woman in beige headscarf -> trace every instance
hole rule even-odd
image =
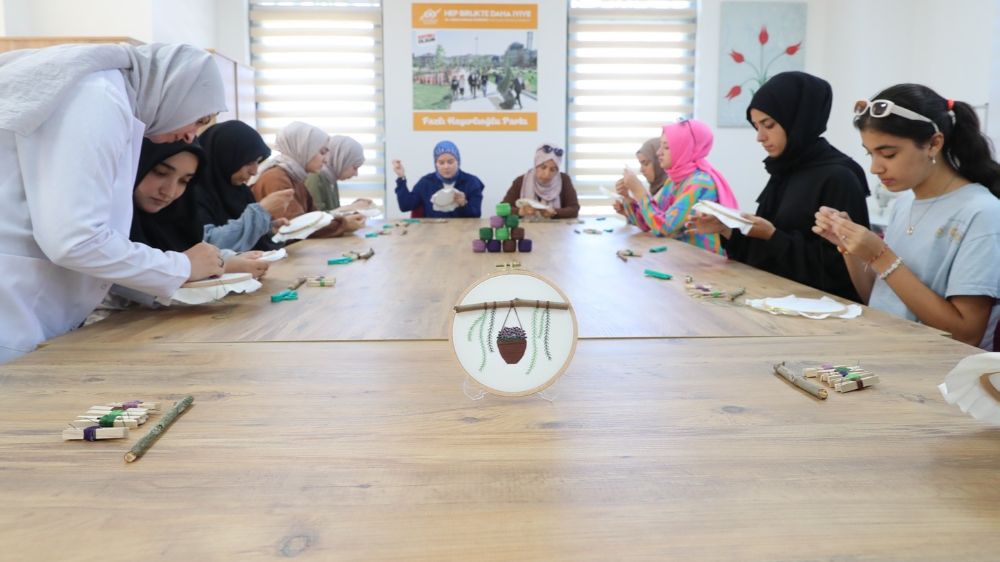
[[[338,181],[345,181],[358,175],[358,171],[365,160],[363,148],[359,142],[347,136],[337,135],[329,138],[328,146],[329,152],[325,166],[318,172],[309,174],[306,179],[305,184],[318,210],[333,210],[341,207]]]
[[[258,202],[272,193],[289,189],[293,189],[293,197],[284,212],[272,213],[274,219],[284,218],[290,220],[303,214],[319,210],[313,197],[305,185],[307,174],[320,172],[331,152],[328,146],[329,135],[320,128],[298,121],[290,123],[278,133],[275,143],[276,152],[260,166],[257,179],[250,186]],[[363,215],[352,215],[345,217],[335,218],[331,224],[313,234],[312,237],[332,237],[339,236],[363,226],[365,219]]]
[[[636,156],[640,166],[640,172],[649,184],[649,192],[651,196],[656,194],[664,185],[669,177],[660,165],[657,154],[661,141],[660,137],[654,137],[644,142],[636,153]],[[635,218],[627,213],[622,201],[616,201],[613,206],[617,213],[626,216],[629,223],[635,224]],[[620,180],[616,187],[623,184]]]
[[[79,326],[115,283],[165,300],[185,281],[220,274],[223,270],[217,247],[202,243],[182,253],[161,251],[129,240],[132,212],[132,193],[143,136],[154,142],[193,141],[196,129],[226,108],[221,77],[209,53],[188,45],[153,45],[136,47],[125,45],[65,45],[36,50],[16,51],[0,55],[0,206],[7,215],[0,225],[0,291],[0,364],[29,351],[41,342]]]

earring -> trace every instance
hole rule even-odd
[[[931,163],[932,165],[936,165],[936,157],[934,156],[930,156]]]

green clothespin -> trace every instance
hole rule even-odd
[[[272,303],[284,301],[289,301],[298,299],[297,291],[289,289],[287,289],[273,295],[272,294],[270,298]]]
[[[391,229],[395,226],[391,224],[384,224],[382,227],[383,230]]]
[[[403,222],[409,224],[419,224],[421,220],[417,219],[411,218],[410,218],[403,219]]]
[[[672,279],[672,275],[665,273],[649,269],[645,269],[643,273],[647,276],[657,278],[657,279],[668,280]]]
[[[355,259],[348,256],[338,258],[330,259],[327,262],[328,265],[338,265],[351,263]]]
[[[649,249],[650,253],[658,253],[663,252],[667,250],[667,246],[659,246]]]
[[[371,232],[366,234],[365,233],[365,238],[375,238],[379,236],[379,233],[377,232]]]

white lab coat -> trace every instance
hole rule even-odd
[[[0,243],[0,364],[34,349],[39,343],[77,328],[102,299],[114,282],[161,298],[168,298],[190,275],[190,262],[184,254],[157,250],[128,240],[133,210],[132,194],[145,125],[133,117],[120,70],[96,72],[81,80],[75,90],[45,122],[27,137],[0,129]]]

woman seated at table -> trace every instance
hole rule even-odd
[[[710,128],[700,121],[690,119],[662,127],[663,131],[656,155],[661,168],[667,170],[668,180],[656,194],[649,194],[631,170],[626,170],[623,178],[616,183],[616,190],[623,198],[623,210],[630,223],[636,224],[641,230],[651,232],[656,236],[671,237],[715,253],[724,254],[719,235],[715,233],[701,234],[685,231],[685,225],[691,217],[692,207],[701,200],[718,202],[730,208],[737,208],[737,202],[726,180],[706,159],[712,147],[714,138]]]
[[[308,173],[318,172],[323,166],[329,151],[327,144],[329,136],[317,127],[300,122],[292,122],[278,133],[275,143],[278,154],[274,154],[260,166],[257,179],[251,186],[254,195],[259,202],[272,193],[293,189],[292,198],[284,212],[273,215],[274,218],[291,220],[303,214],[318,210],[304,182]],[[358,214],[335,218],[332,223],[312,234],[312,238],[340,236],[364,226],[365,216]]]
[[[202,165],[197,188],[193,190],[197,206],[198,219],[203,225],[205,241],[222,248],[241,252],[251,250],[267,251],[280,247],[271,240],[272,230],[287,223],[287,219],[274,219],[275,215],[283,214],[292,200],[293,189],[271,192],[258,203],[246,182],[257,173],[259,164],[269,157],[271,152],[258,132],[242,121],[232,120],[210,126],[198,137],[207,161]]]
[[[644,142],[636,153],[637,161],[639,162],[640,172],[649,185],[649,194],[654,197],[662,188],[667,179],[667,174],[660,165],[657,153],[661,143],[661,137],[654,137]],[[623,215],[630,224],[636,224],[634,215],[628,215],[622,200],[616,200],[613,204],[615,211],[619,214]],[[625,194],[620,193],[624,198]]]
[[[318,210],[331,211],[341,207],[338,182],[347,180],[357,176],[359,168],[363,165],[365,159],[362,145],[352,138],[340,135],[331,136],[327,145],[329,150],[325,165],[320,171],[308,174],[305,184]]]
[[[204,159],[204,154],[198,143],[175,142],[156,144],[144,138],[140,154],[137,178],[133,194],[133,216],[129,239],[160,250],[182,252],[201,242],[204,234],[203,226],[197,217],[195,195],[198,188],[192,184]],[[258,278],[265,274],[270,263],[255,259],[261,252],[252,252],[238,255],[230,250],[222,250],[226,273],[247,272]]]
[[[845,265],[834,245],[812,231],[815,213],[822,205],[842,210],[862,226],[869,226],[866,198],[869,193],[864,172],[858,164],[835,148],[820,136],[825,130],[832,102],[832,89],[825,80],[797,71],[777,74],[765,83],[754,95],[747,110],[747,119],[757,131],[757,139],[769,156],[763,161],[770,178],[757,200],[759,205],[755,215],[743,214],[753,225],[747,235],[725,226],[713,215],[699,214],[692,218],[690,231],[699,234],[721,234],[723,246],[729,258],[851,300],[860,300]]]
[[[903,192],[893,207],[884,240],[834,207],[824,206],[816,213],[814,231],[840,249],[855,288],[867,305],[945,331],[964,343],[995,352],[994,335],[1000,313],[1000,210],[1000,165],[994,160],[989,140],[982,134],[975,110],[967,103],[947,100],[923,85],[901,84],[880,92],[872,99],[857,102],[854,123],[860,132],[863,145],[871,158],[871,170],[891,192]]]
[[[578,216],[580,208],[576,191],[569,176],[561,171],[564,153],[564,149],[552,143],[546,143],[537,148],[534,155],[534,166],[525,173],[515,179],[502,201],[508,203],[523,217],[538,216],[546,218],[574,218]],[[526,202],[534,202],[540,209]],[[517,205],[518,200],[524,200],[522,205]]]
[[[441,141],[434,147],[433,154],[435,171],[424,176],[417,182],[412,191],[408,189],[404,168],[400,160],[392,160],[393,169],[397,176],[395,192],[400,210],[405,212],[423,208],[423,216],[434,218],[457,217],[477,218],[481,216],[481,206],[484,187],[479,178],[460,169],[461,159],[458,147],[449,141]]]

